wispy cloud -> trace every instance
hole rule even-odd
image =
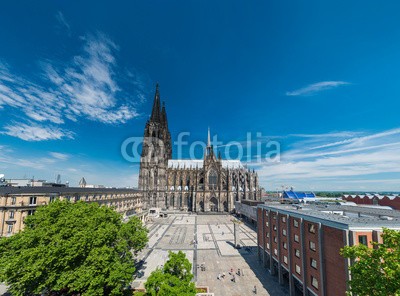
[[[260,179],[276,186],[284,184],[291,185],[301,189],[330,190],[334,189],[341,190],[400,190],[400,184],[399,180],[400,170],[400,129],[399,128],[373,133],[369,132],[350,132],[321,134],[304,138],[299,140],[295,139],[290,148],[282,152],[280,163],[270,163],[259,166]],[[379,182],[368,182],[369,179],[374,180],[383,180]],[[332,134],[337,134],[333,138]],[[347,137],[352,134],[352,137]]]
[[[314,95],[319,92],[330,89],[337,88],[337,87],[350,84],[349,82],[341,81],[324,81],[312,84],[311,84],[299,89],[292,91],[285,92],[287,96],[309,96]]]
[[[90,160],[81,155],[73,155],[56,152],[35,152],[34,154],[26,148],[23,148],[27,150],[9,151],[0,150],[0,173],[6,174],[6,177],[12,178],[32,176],[52,182],[59,173],[63,181],[69,181],[71,186],[77,186],[80,179],[84,176],[87,181],[91,184],[100,184],[111,187],[133,187],[137,186],[138,178],[138,173],[134,173],[138,170],[138,166],[121,168],[120,163],[108,162],[106,163]],[[99,172],[105,172],[100,175]]]
[[[70,62],[64,63],[49,60],[41,63],[43,74],[39,77],[33,77],[29,79],[11,71],[10,66],[4,63],[0,63],[0,108],[6,106],[20,110],[34,122],[50,122],[57,125],[62,124],[69,120],[74,121],[85,119],[110,124],[117,124],[124,123],[137,116],[136,105],[144,100],[147,95],[145,79],[135,71],[130,71],[128,76],[127,70],[120,68],[115,55],[118,51],[118,46],[104,34],[99,33],[82,38],[83,46],[81,53],[71,58]],[[130,84],[134,91],[127,92],[120,84],[121,81]],[[16,134],[14,128],[8,127],[8,135]],[[22,138],[32,140],[32,137],[25,136]]]
[[[56,20],[58,21],[59,25],[67,31],[68,35],[72,34],[71,33],[71,29],[69,24],[66,20],[62,12],[60,11],[58,11],[55,15]]]
[[[62,129],[53,125],[48,125],[44,126],[36,123],[31,122],[28,124],[16,122],[5,126],[3,131],[0,132],[0,133],[19,138],[26,141],[34,141],[53,140],[57,140],[65,138],[73,139],[73,133],[70,131]]]
[[[63,161],[69,159],[69,155],[67,154],[56,152],[52,152],[48,153],[54,158],[59,159],[57,160],[61,160]]]

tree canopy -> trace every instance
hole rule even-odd
[[[190,281],[194,278],[191,272],[192,265],[181,250],[177,253],[169,252],[169,258],[162,269],[158,269],[152,272],[145,284],[147,295],[156,296],[174,296],[178,295],[183,296],[194,296],[196,293],[195,284]]]
[[[350,258],[353,262],[350,268],[351,278],[349,282],[351,292],[357,295],[391,296],[400,295],[400,232],[395,230],[384,229],[382,235],[383,243],[379,243],[373,242],[374,248],[369,248],[362,244],[356,246],[346,247],[342,249],[342,255],[346,258]]]
[[[46,292],[62,291],[66,295],[78,293],[82,295],[122,295],[125,287],[129,285],[135,271],[133,255],[144,248],[148,240],[147,231],[138,218],[132,218],[126,223],[122,222],[121,215],[106,206],[100,206],[96,203],[56,201],[46,206],[39,207],[34,215],[29,216],[24,220],[25,226],[23,231],[10,237],[0,239],[0,280],[10,286],[10,292],[14,295],[40,294]]]

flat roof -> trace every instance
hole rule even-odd
[[[7,186],[5,187],[0,187],[0,196],[8,194],[43,194],[52,193],[67,194],[82,193],[80,194],[86,193],[90,194],[91,193],[128,193],[141,192],[137,189],[127,188],[92,188],[70,187],[35,187],[25,186],[17,187]]]
[[[400,211],[385,209],[360,207],[356,206],[342,205],[284,205],[277,203],[271,203],[269,204],[258,205],[259,208],[269,209],[288,214],[295,217],[302,218],[313,222],[320,223],[342,229],[355,228],[378,228],[387,227],[400,229]]]

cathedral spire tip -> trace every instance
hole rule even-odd
[[[207,143],[207,147],[210,147],[211,145],[210,129],[210,127],[208,127],[208,128],[208,136]]]
[[[151,120],[155,122],[160,122],[161,116],[160,97],[159,90],[159,86],[157,82],[156,87],[155,95],[151,117]]]

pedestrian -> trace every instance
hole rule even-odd
[[[235,283],[236,282],[235,275],[233,275],[232,281]]]
[[[219,273],[217,277],[218,280],[222,279],[221,278],[221,274]]]
[[[254,286],[253,291],[254,294],[257,294],[257,288],[258,287]]]
[[[222,274],[222,278],[225,278],[225,274],[226,275],[224,271]]]
[[[240,269],[239,268],[237,273],[239,277],[241,274]]]

